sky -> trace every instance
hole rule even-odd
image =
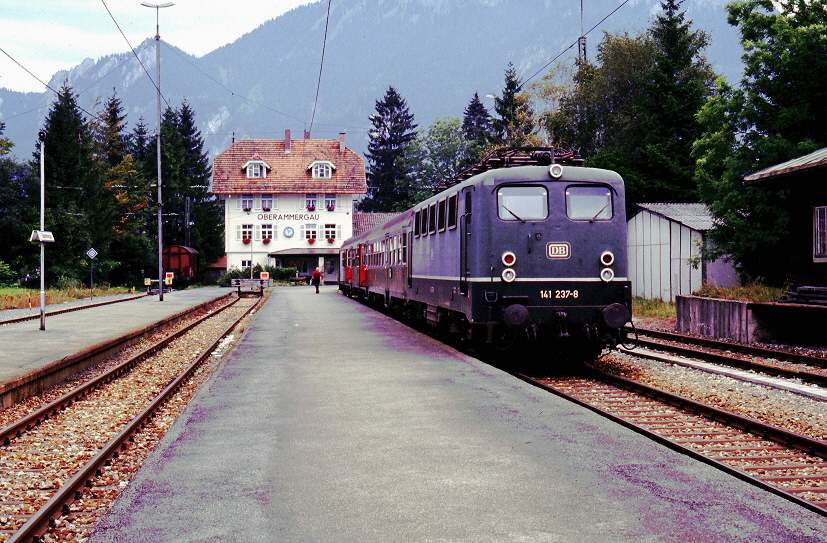
[[[172,0],[173,6],[158,9],[141,6],[142,0],[0,0],[0,87],[23,92],[43,92],[46,84],[56,72],[74,67],[87,58],[95,60],[106,55],[128,51],[156,34],[156,11],[159,18],[161,39],[192,55],[201,56],[233,41],[264,23],[296,7],[320,0]],[[165,4],[169,0],[147,0],[151,4]]]

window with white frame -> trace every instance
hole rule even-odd
[[[273,194],[261,194],[261,207],[263,211],[268,211],[275,208]]]
[[[341,226],[334,224],[325,224],[324,231],[325,235],[325,239],[339,239],[341,236]]]
[[[271,240],[275,238],[275,231],[272,224],[261,224],[261,235],[262,239],[269,239]]]
[[[254,225],[250,224],[238,224],[236,230],[236,239],[242,241],[246,239],[253,240]]]
[[[312,167],[312,177],[318,179],[328,179],[332,177],[332,168],[330,162],[315,162]]]
[[[238,208],[244,210],[252,210],[254,203],[254,196],[251,194],[242,194],[238,201]]]
[[[325,194],[325,207],[329,210],[335,210],[336,206],[336,194]]]
[[[813,253],[814,261],[819,262],[827,262],[827,206],[816,206],[814,209],[814,249]]]
[[[247,167],[247,178],[264,178],[264,168],[263,164],[259,163],[250,163]]]
[[[252,261],[250,260],[243,260],[242,259],[241,264],[242,269],[246,268],[250,268],[252,264]]]
[[[309,210],[315,210],[317,203],[317,194],[313,193],[307,193],[305,196],[305,207]]]
[[[306,239],[317,239],[317,224],[313,223],[308,223],[301,226],[302,231],[300,234]]]

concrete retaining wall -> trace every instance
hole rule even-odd
[[[691,296],[676,296],[676,327],[678,331],[706,336],[721,339],[729,339],[739,342],[748,343],[760,340],[756,338],[756,322],[749,307],[750,302],[735,300],[716,299]]]

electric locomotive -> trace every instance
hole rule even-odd
[[[508,350],[527,346],[556,352],[572,359],[592,359],[607,347],[612,348],[625,339],[623,327],[631,318],[631,285],[627,275],[626,220],[623,179],[615,172],[557,162],[554,150],[535,151],[517,150],[498,151],[469,173],[480,172],[422,202],[379,227],[347,240],[340,251],[340,291],[376,302],[436,332],[478,349]]]

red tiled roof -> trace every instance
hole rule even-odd
[[[227,269],[227,256],[225,255],[220,257],[214,262],[207,265],[207,269]]]
[[[290,139],[291,152],[285,154],[285,140],[250,139],[237,141],[228,149],[217,156],[214,161],[212,185],[212,192],[218,194],[263,193],[330,193],[363,194],[367,192],[364,162],[358,154],[347,148],[340,152],[340,140],[302,139]],[[265,178],[248,179],[242,166],[250,160],[264,160],[272,169],[267,171]],[[309,166],[316,160],[328,160],[335,166],[331,179],[313,179]]]
[[[390,213],[354,212],[353,217],[353,237],[357,236],[373,228],[381,225],[399,215],[401,213]]]

